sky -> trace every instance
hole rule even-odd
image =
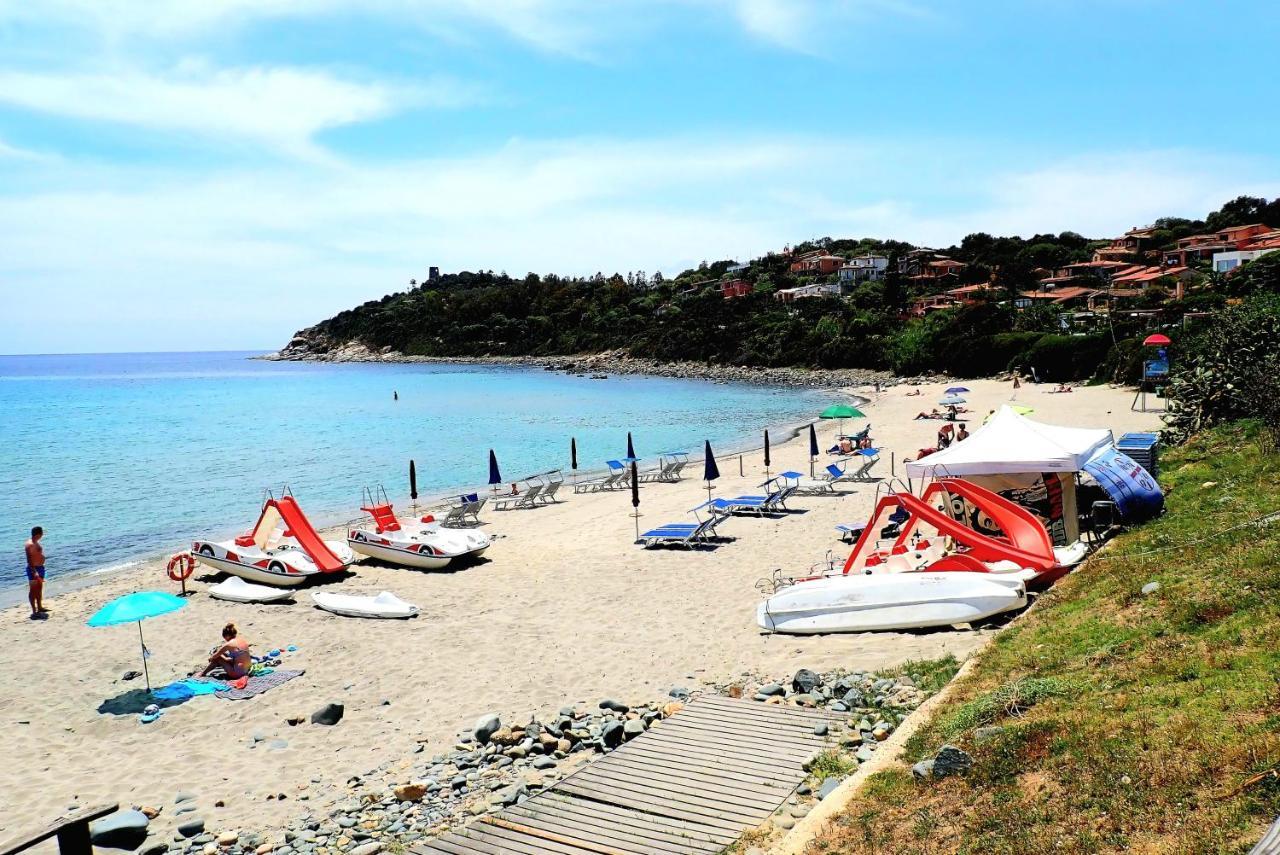
[[[429,268],[573,274],[640,270],[671,275],[705,260],[748,258],[814,237],[880,237],[946,247],[974,231],[1022,235],[1068,229],[1103,238],[1166,215],[1199,217],[1239,194],[1280,196],[1280,122],[1273,83],[1280,5],[1264,0],[792,0],[0,0],[0,354],[278,348],[296,331],[343,309],[405,288]]]

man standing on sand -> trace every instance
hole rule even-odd
[[[39,619],[47,615],[47,610],[43,606],[43,589],[45,574],[45,556],[40,542],[44,533],[42,527],[36,526],[31,529],[31,537],[24,545],[26,564],[26,572],[29,583],[29,602],[32,607],[32,619]]]

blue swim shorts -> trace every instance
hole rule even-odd
[[[26,571],[27,577],[29,581],[34,581],[37,579],[44,580],[45,576],[45,567],[33,567],[27,566]]]

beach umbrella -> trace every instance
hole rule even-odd
[[[409,479],[411,500],[417,501],[418,496],[417,483],[415,462],[412,458],[409,463]]]
[[[954,406],[966,403],[966,399],[957,395],[949,395],[940,399],[939,404],[947,406]]]
[[[636,540],[639,541],[639,513],[638,508],[640,503],[638,474],[636,461],[632,460],[630,464],[631,496],[631,503],[633,507],[633,516],[635,521],[636,533]]]
[[[630,461],[634,461],[638,459],[636,456],[634,449],[631,432],[628,432],[627,437],[627,449],[626,460]]]
[[[764,430],[764,463],[766,470],[766,479],[769,479],[769,468],[771,464],[770,449],[770,442],[768,429]]]
[[[820,453],[814,424],[809,424],[809,445],[810,467],[810,477],[814,476],[814,459],[818,457]]]
[[[711,482],[719,478],[720,474],[712,449],[708,441],[705,441],[704,458],[704,479],[707,483],[708,497],[709,501],[712,488]]]
[[[843,433],[843,420],[846,418],[861,418],[865,417],[863,413],[856,408],[846,404],[839,404],[830,406],[819,414],[819,418],[824,419],[840,419],[840,424],[839,429]]]
[[[945,394],[950,395],[956,395],[971,392],[969,388],[961,386],[953,386],[945,390]]]
[[[578,467],[578,463],[576,442],[576,438],[571,438],[571,469],[576,471]]]
[[[497,485],[502,483],[502,479],[495,453],[493,449],[489,449],[489,474],[488,483],[491,485]]]
[[[1171,339],[1165,335],[1156,333],[1149,336],[1144,339],[1143,344],[1145,346],[1167,346],[1171,344]]]
[[[141,622],[146,619],[166,614],[181,609],[187,604],[185,600],[165,592],[143,591],[123,596],[109,602],[88,619],[87,625],[94,628],[120,625],[133,622],[137,622],[147,688],[148,693],[151,689],[147,661],[148,654],[143,637]]]

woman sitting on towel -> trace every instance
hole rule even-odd
[[[234,623],[228,623],[222,630],[223,643],[215,649],[209,660],[208,664],[200,676],[209,676],[213,671],[221,669],[226,679],[235,680],[249,675],[252,662],[247,641],[238,636],[238,631]]]

